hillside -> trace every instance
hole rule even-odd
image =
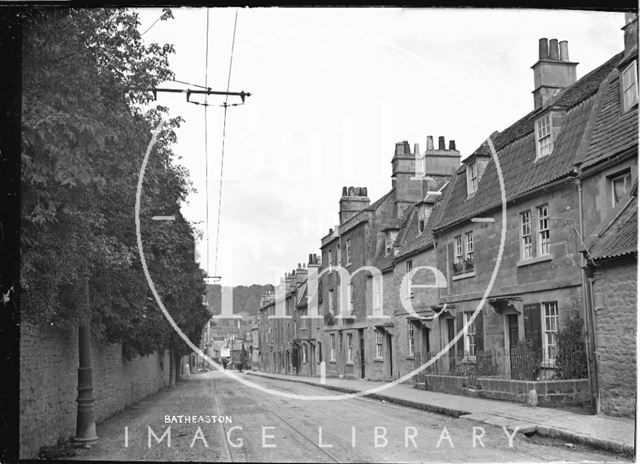
[[[273,285],[259,285],[255,284],[250,286],[237,286],[232,288],[233,294],[233,314],[248,317],[257,316],[261,297],[267,290],[274,291]],[[213,315],[219,315],[221,312],[221,292],[222,286],[207,284],[207,295],[209,310]]]

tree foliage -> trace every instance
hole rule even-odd
[[[26,19],[23,56],[23,106],[21,283],[24,319],[59,326],[76,324],[85,311],[81,290],[84,271],[90,276],[92,326],[98,334],[113,342],[124,342],[128,353],[146,354],[158,348],[177,344],[174,332],[154,302],[144,277],[136,244],[134,206],[139,169],[153,130],[163,118],[168,120],[159,135],[145,173],[140,215],[145,256],[153,279],[165,305],[180,326],[197,343],[200,330],[209,316],[202,304],[204,274],[194,261],[194,229],[180,213],[180,204],[191,190],[187,171],[173,163],[172,147],[182,118],[169,118],[167,109],[154,103],[149,89],[173,77],[168,61],[173,49],[172,45],[144,44],[137,29],[138,14],[120,9],[33,10]],[[149,219],[155,215],[175,215],[177,221],[159,223]],[[172,18],[169,9],[161,19]]]

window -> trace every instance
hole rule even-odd
[[[302,356],[302,363],[307,363],[307,353],[308,345],[305,343],[303,343]]]
[[[629,66],[622,71],[622,94],[623,112],[627,111],[634,105],[638,103],[637,74],[637,63],[635,59]]]
[[[351,265],[352,263],[351,246],[350,239],[347,239],[345,242],[346,258],[346,265]]]
[[[333,249],[330,248],[328,251],[328,263],[329,265],[333,264]]]
[[[477,165],[476,161],[474,161],[469,163],[466,167],[467,179],[467,196],[471,196],[477,191],[478,187],[478,176]]]
[[[631,183],[631,174],[627,170],[627,172],[620,174],[610,178],[611,190],[612,206],[615,206],[620,200],[629,191]]]
[[[353,361],[353,334],[349,333],[347,335],[347,363],[352,363]]]
[[[413,268],[412,263],[413,265],[412,260],[407,260],[406,263],[406,273],[407,273],[411,272],[412,268]]]
[[[475,342],[476,330],[475,319],[467,328],[466,325],[473,314],[473,312],[463,312],[463,317],[464,331],[464,350],[465,356],[475,356]]]
[[[533,247],[531,229],[531,215],[529,210],[520,213],[521,219],[521,258],[524,259],[533,258]]]
[[[466,249],[465,260],[467,265],[473,267],[474,259],[473,237],[473,233],[472,231],[465,233],[466,239]]]
[[[317,342],[316,349],[316,359],[318,364],[322,362],[323,358],[322,359],[323,354],[322,349],[322,342]]]
[[[550,254],[550,234],[548,220],[548,205],[543,205],[538,207],[537,206],[538,222],[538,246],[537,250],[539,256],[547,255]]]
[[[349,284],[348,290],[349,304],[349,315],[352,315],[354,310],[354,306],[353,289],[353,284]]]
[[[307,329],[307,324],[306,311],[302,311],[304,312],[301,312],[301,316],[300,321],[301,319],[300,326],[302,330]]]
[[[397,236],[397,231],[388,231],[386,235],[385,242],[385,255],[389,255],[392,249]]]
[[[329,313],[333,314],[334,312],[334,300],[333,293],[334,295],[333,289],[331,289],[329,290],[328,301],[328,307]]]
[[[557,302],[542,302],[544,322],[543,328],[544,330],[543,343],[543,361],[549,363],[555,362],[558,326],[558,309]]]
[[[553,148],[551,117],[551,113],[547,113],[546,115],[536,120],[535,125],[536,147],[537,159],[548,155],[552,152]]]
[[[409,357],[414,355],[415,341],[415,325],[410,321],[408,321],[408,353]]]
[[[463,260],[463,247],[462,236],[460,235],[455,237],[455,263],[461,263]]]
[[[378,358],[382,358],[383,356],[383,334],[381,330],[376,330],[375,335],[376,333],[376,346],[375,357]]]
[[[330,334],[330,361],[335,361],[336,359],[336,341],[335,334]]]

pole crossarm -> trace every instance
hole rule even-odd
[[[189,101],[192,94],[213,95],[239,96],[244,104],[245,98],[251,96],[251,93],[243,91],[237,92],[223,91],[219,91],[213,90],[209,88],[201,90],[199,89],[184,89],[162,88],[152,88],[144,90],[146,91],[152,92],[154,96],[154,100],[157,99],[157,93],[161,92],[172,93],[185,93],[187,97],[187,101]]]

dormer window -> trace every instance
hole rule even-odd
[[[423,206],[419,209],[418,216],[418,230],[419,234],[423,233],[425,231],[426,227],[431,211],[431,209],[424,206]]]
[[[553,147],[552,127],[551,118],[551,113],[548,113],[537,120],[536,119],[535,125],[536,147],[536,158],[540,158],[551,154]]]
[[[385,239],[385,256],[389,255],[392,249],[398,233],[397,231],[387,231]]]
[[[467,184],[467,197],[472,196],[477,191],[478,187],[478,166],[475,160],[466,165]]]
[[[637,61],[635,60],[622,71],[621,87],[622,93],[623,112],[625,112],[638,103],[637,71]]]

